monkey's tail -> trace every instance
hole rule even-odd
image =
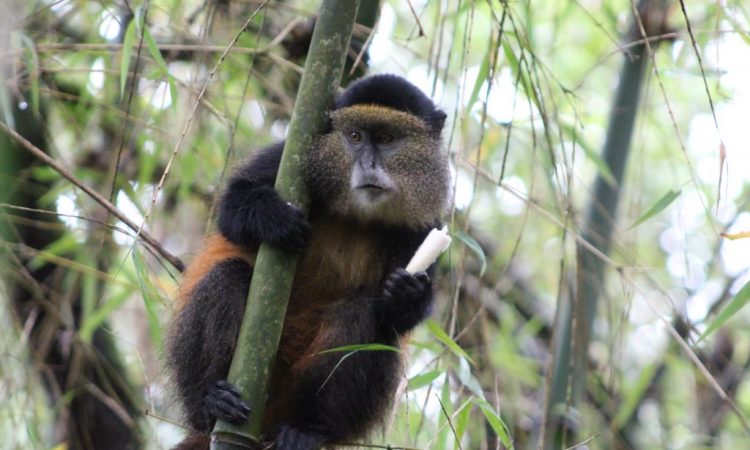
[[[200,433],[191,432],[184,440],[171,450],[209,450],[210,446],[210,439],[208,435]]]

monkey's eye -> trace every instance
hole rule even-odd
[[[375,141],[380,144],[388,144],[394,141],[394,136],[391,134],[387,132],[380,132],[382,133],[378,133],[375,137]]]
[[[358,144],[362,142],[363,138],[362,134],[355,130],[353,130],[348,133],[348,138],[350,142],[354,144]]]

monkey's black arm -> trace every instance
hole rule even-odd
[[[249,247],[253,247],[265,242],[290,251],[300,251],[308,242],[310,235],[310,226],[299,209],[292,205],[282,201],[274,189],[274,184],[280,163],[284,141],[261,150],[247,163],[239,168],[230,179],[226,190],[220,202],[218,223],[219,231],[228,239],[237,244]]]
[[[249,410],[239,399],[239,394],[229,385],[225,383],[243,314],[250,279],[248,275],[252,271],[248,263],[240,259],[228,259],[216,265],[196,286],[190,294],[188,303],[181,309],[172,326],[167,343],[168,362],[171,367],[177,392],[184,406],[187,422],[194,430],[207,433],[211,430],[217,416],[230,421],[246,420]]]

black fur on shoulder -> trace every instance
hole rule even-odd
[[[391,74],[382,74],[363,78],[357,81],[347,88],[341,96],[336,100],[334,109],[339,109],[358,104],[377,104],[415,115],[425,121],[437,137],[442,130],[447,115],[435,105],[421,90],[405,79],[399,76]]]

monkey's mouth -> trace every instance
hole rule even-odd
[[[376,184],[369,183],[367,183],[357,187],[357,189],[368,191],[384,191],[388,190],[384,187]]]
[[[389,197],[391,190],[387,187],[379,184],[371,183],[365,183],[357,187],[356,190],[358,192],[366,198],[370,202],[379,202],[384,200]]]
[[[369,182],[358,185],[355,189],[355,196],[358,200],[358,203],[363,206],[371,207],[377,204],[379,204],[385,201],[389,198],[392,191],[389,187],[375,183]]]

